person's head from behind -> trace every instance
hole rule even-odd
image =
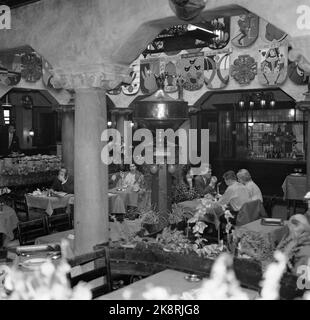
[[[230,170],[230,171],[225,172],[223,176],[223,178],[227,186],[229,186],[237,181],[237,178],[234,172],[235,171]]]
[[[8,132],[11,133],[15,133],[16,130],[14,125],[12,124],[10,124],[8,128]]]
[[[296,214],[291,217],[288,222],[288,226],[290,233],[291,236],[295,239],[296,239],[302,234],[305,232],[310,232],[310,217],[309,213],[304,214],[306,215],[298,214]]]
[[[68,176],[68,172],[66,168],[61,168],[58,173],[58,178],[61,182],[65,182],[63,181],[67,180]]]
[[[135,173],[137,169],[136,165],[133,163],[131,165],[130,163],[129,169],[131,173]]]
[[[246,184],[250,181],[252,180],[251,176],[248,170],[244,169],[240,169],[242,170],[239,170],[237,174],[238,182],[239,182],[245,185]]]

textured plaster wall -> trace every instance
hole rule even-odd
[[[45,0],[12,10],[12,30],[0,30],[0,49],[12,48],[24,45],[30,45],[47,59],[56,67],[79,64],[99,63],[105,61],[115,61],[128,64],[134,60],[145,46],[160,30],[165,24],[178,21],[169,5],[167,0]],[[265,0],[256,1],[238,0],[209,0],[203,15],[217,14],[217,9],[223,7],[227,13],[227,5],[232,10],[237,5],[241,5],[295,36],[310,34],[310,30],[298,30],[296,26],[296,9],[300,4],[304,4],[305,0],[279,0],[275,1]],[[124,56],[122,48],[127,48]],[[127,42],[132,45],[130,51]],[[139,28],[139,34],[135,33]]]

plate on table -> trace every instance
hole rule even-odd
[[[136,246],[136,244],[132,243],[123,243],[125,244],[120,244],[121,247],[126,248],[134,249]]]
[[[304,174],[300,173],[292,173],[289,175],[294,176],[304,176]]]
[[[55,191],[51,194],[56,196],[63,197],[65,196],[69,193],[64,192]]]
[[[47,258],[30,258],[32,259],[28,259],[20,263],[21,265],[22,266],[28,269],[35,270],[39,269],[41,265],[49,261]]]
[[[262,225],[271,226],[283,226],[283,224],[284,224],[282,219],[276,218],[263,218],[261,219],[261,223]]]
[[[190,282],[198,282],[202,280],[202,277],[196,274],[189,274],[185,276],[185,280],[189,281]]]

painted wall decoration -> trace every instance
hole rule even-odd
[[[35,82],[41,79],[42,75],[42,60],[40,56],[33,52],[34,53],[26,53],[21,56],[21,63],[22,67],[21,72],[21,77],[27,81],[28,82]]]
[[[248,85],[255,77],[257,73],[257,63],[254,58],[249,55],[239,55],[237,59],[236,58],[231,66],[230,71],[231,76],[241,85]]]
[[[52,65],[44,58],[42,56],[42,81],[45,86],[45,87],[53,89],[60,89],[59,85],[54,81],[54,76],[52,71],[53,69]]]
[[[112,95],[119,95],[122,91],[122,86],[120,85],[115,88],[107,91],[107,94]]]
[[[230,61],[230,57],[231,51],[227,49],[228,50],[215,51],[211,51],[205,52],[204,65],[204,81],[206,85],[210,89],[220,89],[226,87],[229,81]]]
[[[140,62],[140,86],[142,93],[146,94],[150,94],[156,91],[158,88],[155,75],[159,75],[160,71],[160,62],[159,58],[152,58],[148,59],[141,59]]]
[[[259,51],[259,59],[258,78],[259,82],[263,85],[278,85],[284,82],[287,76],[287,46],[277,46],[275,45],[270,47],[261,49]]]
[[[309,81],[309,76],[310,74],[303,69],[299,64],[298,61],[293,60],[295,61],[290,60],[290,54],[291,50],[289,48],[288,55],[288,59],[289,57],[288,64],[288,76],[292,82],[293,82],[297,85],[307,85]]]
[[[2,68],[0,65],[0,84],[7,86],[12,86],[16,85],[20,82],[21,78],[21,74],[16,72],[10,71],[5,68]]]
[[[178,72],[180,76],[183,83],[183,87],[185,90],[192,91],[198,90],[202,88],[204,83],[204,52],[193,54],[182,54],[177,66]]]
[[[249,14],[244,14],[239,16],[235,16],[231,17],[231,41],[234,46],[239,47],[247,47],[251,45],[255,42],[258,37],[259,33],[259,17],[252,13],[247,13]]]
[[[218,18],[211,21],[211,24],[213,28],[213,33],[218,37],[216,37],[209,41],[211,42],[208,46],[209,48],[214,49],[216,50],[225,48],[228,44],[230,39],[230,17],[225,17],[221,18]]]
[[[270,23],[263,19],[260,19],[260,37],[264,42],[269,43],[283,43],[288,41],[288,35],[283,31],[279,29]]]
[[[21,65],[20,56],[15,54],[1,54],[0,57],[0,83],[7,86],[14,86],[18,84],[20,82],[21,78]]]
[[[131,84],[122,86],[122,92],[126,95],[133,95],[137,94],[140,88],[140,64],[137,62],[136,62],[131,65],[132,70],[130,74],[132,79],[132,80]]]
[[[165,74],[165,80],[164,91],[168,93],[176,92],[178,90],[177,81],[177,64],[179,60],[179,59],[178,55],[173,57],[168,57],[163,60],[160,64],[160,72]]]

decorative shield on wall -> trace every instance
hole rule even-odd
[[[284,32],[265,20],[261,18],[260,25],[260,36],[263,41],[267,43],[280,43],[287,42],[288,38],[288,35]]]
[[[118,86],[115,88],[107,91],[107,94],[112,95],[118,95],[122,92],[122,88],[120,84],[119,86]]]
[[[257,63],[254,58],[249,55],[239,55],[238,58],[234,60],[233,64],[230,69],[230,73],[233,78],[241,85],[248,85],[255,77],[257,73]]]
[[[54,88],[52,84],[53,75],[52,72],[53,68],[51,64],[45,59],[42,56],[42,80],[44,85],[48,88]]]
[[[178,55],[173,57],[167,57],[164,61],[164,63],[161,72],[165,74],[165,80],[164,91],[168,93],[176,92],[178,90],[177,81],[177,64],[179,59]]]
[[[41,57],[34,52],[32,53],[26,53],[21,56],[21,61],[22,65],[21,76],[25,81],[30,82],[37,82],[42,76],[42,61]]]
[[[247,47],[253,44],[256,40],[258,36],[259,32],[259,17],[252,13],[244,14],[239,16],[235,16],[231,17],[231,41],[234,46],[239,47]]]
[[[209,89],[220,89],[226,87],[229,81],[230,62],[230,58],[231,50],[225,50],[223,51],[217,51],[219,52],[213,51],[205,52],[204,65],[204,81]]]
[[[189,91],[193,91],[198,90],[202,88],[204,83],[204,52],[193,54],[185,54],[181,55],[181,59],[178,63],[177,69],[183,83],[183,88]]]
[[[273,47],[264,48],[259,50],[259,54],[260,58],[258,72],[258,79],[261,84],[273,86],[274,85],[278,85],[284,82],[286,78],[287,74],[287,46],[271,46]]]
[[[160,62],[159,58],[155,58],[151,59],[146,59],[140,60],[140,86],[142,93],[146,94],[150,94],[155,92],[158,88],[158,86],[156,80],[156,75],[159,75],[160,71]]]
[[[0,83],[4,85],[10,86],[14,86],[18,84],[20,82],[21,78],[21,65],[20,56],[15,54],[2,54],[4,55],[0,55]]]
[[[211,22],[213,33],[217,36],[211,40],[210,39],[210,43],[208,46],[209,48],[214,49],[216,50],[225,48],[228,44],[230,39],[230,17],[224,17],[220,18],[217,18],[212,20]]]
[[[309,74],[302,69],[298,64],[298,61],[294,61],[288,60],[288,76],[292,82],[293,81],[296,85],[307,85],[309,81]],[[288,52],[288,56],[290,59],[290,49]]]
[[[140,66],[139,62],[134,62],[131,66],[132,70],[130,74],[132,79],[132,80],[131,84],[122,86],[122,92],[126,95],[133,95],[137,94],[140,88]]]

